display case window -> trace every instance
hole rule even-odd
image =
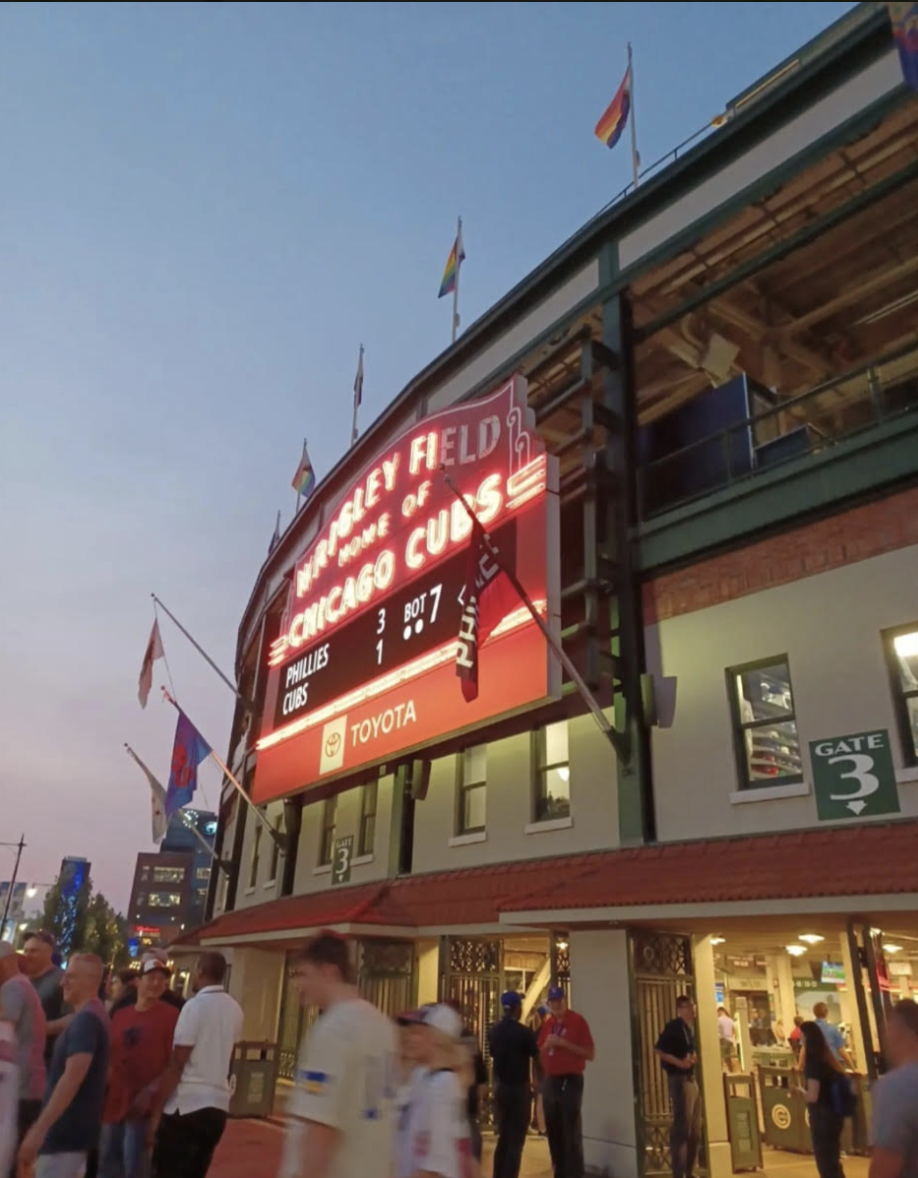
[[[549,821],[569,817],[571,812],[568,724],[565,720],[538,729],[533,734],[533,761],[535,773],[534,789],[535,797],[534,818],[536,822]]]
[[[458,800],[457,833],[460,835],[484,831],[486,826],[487,756],[487,745],[478,745],[463,751],[458,758],[458,771],[457,796]]]
[[[318,863],[319,867],[332,864],[336,827],[337,795],[327,798],[324,804]]]
[[[883,637],[904,761],[908,765],[918,765],[918,621],[908,625],[885,631]]]
[[[750,789],[803,782],[803,769],[788,659],[782,655],[727,669],[727,680],[734,722],[734,732],[741,789]]]

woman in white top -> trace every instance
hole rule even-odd
[[[468,1122],[465,1105],[470,1062],[467,1050],[461,1042],[462,1026],[460,1016],[448,1006],[437,1004],[423,1008],[416,1016],[419,1032],[417,1039],[417,1057],[421,1068],[415,1071],[405,1113],[400,1122],[398,1138],[398,1178],[480,1178],[480,1170],[472,1154]]]

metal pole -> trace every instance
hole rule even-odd
[[[18,844],[5,844],[8,845],[16,845],[17,851],[11,880],[5,901],[3,917],[0,923],[0,939],[1,939],[6,926],[12,897],[16,882],[21,859],[22,852],[25,846],[23,833],[20,838]]]
[[[455,343],[459,324],[458,301],[462,246],[461,233],[462,221],[460,216],[457,223],[457,234],[455,243],[456,255],[456,273],[453,294],[452,325],[451,343]]]
[[[254,711],[254,706],[239,690],[235,683],[230,680],[208,654],[155,594],[151,594],[154,603],[162,609],[210,666],[243,704],[249,711]]]
[[[600,729],[610,742],[620,760],[627,764],[630,758],[627,739],[612,726],[570,658],[533,605],[524,587],[513,570],[503,563],[492,543],[489,533],[482,528],[492,558],[508,578],[548,644],[589,709]],[[462,504],[476,526],[481,527],[474,513],[463,496],[459,492],[447,473],[442,470],[444,480]]]
[[[634,85],[634,76],[632,58],[632,47],[629,41],[628,46],[628,61],[629,83],[631,143],[632,150],[633,182],[636,190],[639,183],[639,156],[637,148],[636,129],[636,119]]]
[[[358,439],[358,413],[359,403],[358,398],[362,398],[364,345],[361,344],[359,350],[358,370],[355,378],[353,408],[351,446],[355,445]]]

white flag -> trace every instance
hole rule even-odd
[[[130,746],[126,746],[128,752],[144,773],[147,778],[151,791],[152,838],[155,843],[160,843],[165,836],[168,825],[168,821],[165,809],[166,791]]]
[[[139,678],[138,695],[141,707],[145,708],[152,685],[153,673],[153,665],[156,659],[163,657],[164,653],[157,620],[155,619],[145,653]]]

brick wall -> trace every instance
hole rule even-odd
[[[886,498],[789,531],[654,579],[643,586],[643,618],[648,624],[698,610],[911,545],[918,545],[918,488],[912,488]]]

